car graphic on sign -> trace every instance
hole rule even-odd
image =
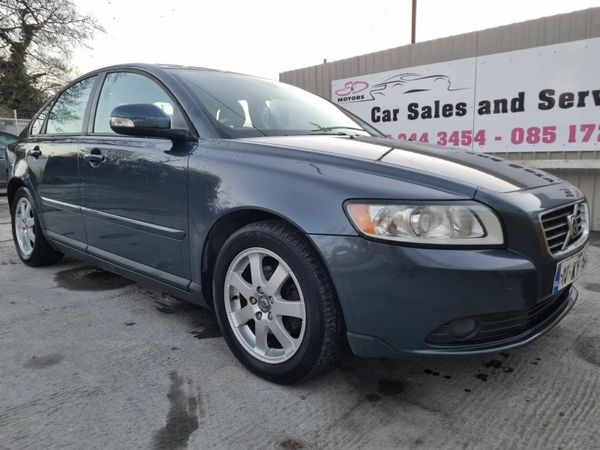
[[[472,88],[456,88],[452,87],[452,78],[446,75],[440,74],[422,76],[421,74],[413,73],[403,73],[391,77],[381,83],[374,85],[370,91],[370,95],[385,95],[386,91],[393,90],[398,91],[403,94],[431,91],[450,91],[463,90]]]
[[[392,76],[380,83],[373,85],[364,99],[354,101],[371,101],[375,100],[376,96],[385,96],[393,90],[394,93],[405,94],[410,94],[433,91],[442,92],[456,91],[472,89],[472,87],[461,87],[457,88],[453,86],[453,81],[451,77],[443,74],[425,75],[414,73],[403,73]],[[335,94],[340,94],[337,90]]]

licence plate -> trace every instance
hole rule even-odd
[[[556,267],[552,294],[556,293],[568,285],[572,283],[584,272],[588,257],[588,250],[586,246],[582,251],[575,255],[559,262]]]

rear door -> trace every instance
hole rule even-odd
[[[32,125],[29,138],[24,142],[30,171],[32,186],[36,192],[40,205],[41,217],[47,237],[84,250],[86,240],[81,208],[81,196],[78,169],[78,151],[89,111],[89,101],[98,76],[94,75],[74,83],[59,95],[55,102],[40,113]]]
[[[161,280],[182,289],[188,289],[190,276],[189,259],[187,209],[187,168],[189,155],[195,146],[189,143],[173,143],[170,139],[133,137],[114,134],[109,125],[110,114],[115,107],[125,104],[151,103],[158,106],[170,117],[172,128],[189,128],[178,104],[156,80],[142,73],[120,71],[106,74],[90,124],[90,131],[80,149],[80,168],[83,214],[87,233],[89,253]]]

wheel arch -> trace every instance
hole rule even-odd
[[[208,304],[212,306],[214,301],[212,293],[214,269],[219,250],[229,237],[238,230],[247,225],[252,223],[270,220],[277,220],[285,223],[307,237],[308,241],[315,251],[324,267],[327,275],[331,281],[331,275],[324,259],[321,253],[313,241],[303,228],[293,221],[286,217],[273,211],[267,209],[255,207],[245,207],[233,209],[229,211],[217,219],[217,220],[211,227],[206,237],[201,260],[201,267],[202,293]],[[334,283],[332,281],[331,285],[335,291]],[[337,299],[337,291],[335,295]]]

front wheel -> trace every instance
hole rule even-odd
[[[334,361],[342,340],[343,330],[341,313],[331,282],[323,265],[307,238],[283,222],[268,221],[251,224],[240,229],[229,238],[222,248],[216,263],[214,285],[215,308],[221,329],[229,346],[237,358],[252,372],[273,382],[288,383],[313,376],[329,367]]]
[[[26,265],[33,266],[41,266],[53,264],[61,260],[64,255],[52,248],[45,238],[41,230],[38,215],[35,209],[33,197],[27,188],[22,187],[17,190],[12,203],[11,219],[13,238],[17,252],[20,258]]]

